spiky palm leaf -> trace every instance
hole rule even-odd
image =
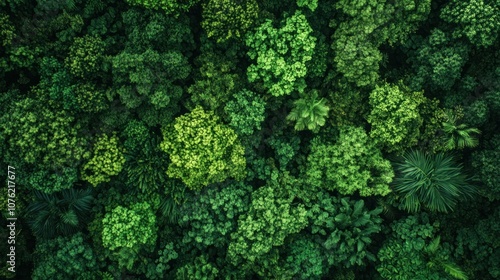
[[[457,279],[464,280],[468,280],[467,276],[458,265],[443,257],[443,255],[439,253],[440,243],[440,235],[430,242],[428,246],[424,250],[426,256],[428,260],[426,265],[430,268],[434,268],[438,267],[438,268],[442,269],[451,276]]]
[[[169,197],[162,197],[160,205],[158,210],[161,216],[162,217],[170,224],[177,224],[180,218],[180,213],[179,206],[176,202],[172,197],[168,196]]]
[[[68,235],[75,232],[80,229],[89,218],[89,213],[93,199],[91,189],[81,190],[70,189],[57,193],[48,194],[40,191],[35,191],[35,200],[27,208],[26,214],[29,219],[29,223],[35,235],[40,238],[49,239],[59,235]]]
[[[131,186],[137,187],[142,191],[152,191],[165,184],[167,180],[166,169],[169,164],[164,152],[159,149],[159,139],[152,137],[144,145],[135,150],[125,153],[126,162],[125,167],[127,178],[127,184]]]
[[[444,136],[445,144],[445,149],[450,150],[457,148],[462,149],[466,147],[474,147],[478,145],[478,140],[472,134],[480,134],[480,130],[476,128],[469,128],[464,124],[457,124],[458,120],[451,110],[445,110],[446,121],[442,123],[443,129],[446,135]]]
[[[462,166],[455,163],[452,157],[441,153],[433,155],[423,153],[419,151],[411,151],[405,153],[400,161],[395,163],[396,177],[393,183],[395,192],[403,198],[403,207],[410,212],[415,212],[419,210],[422,204],[432,211],[446,212],[452,211],[459,198],[466,197],[471,197],[475,191],[472,186],[468,183],[469,179],[462,173]]]

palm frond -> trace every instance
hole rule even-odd
[[[26,215],[28,218],[28,222],[35,235],[40,238],[47,239],[53,238],[57,235],[67,235],[75,232],[80,229],[88,219],[92,201],[91,189],[83,190],[69,189],[61,192],[49,194],[41,192],[35,192],[35,200],[28,205]]]
[[[457,279],[464,280],[468,280],[468,278],[466,274],[462,270],[459,266],[453,263],[449,262],[442,262],[442,265],[446,273],[447,273],[451,276]]]
[[[436,252],[440,245],[440,236],[438,236],[438,237],[432,240],[428,246],[427,245],[426,252],[433,254]]]

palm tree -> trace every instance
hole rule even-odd
[[[35,201],[30,204],[27,208],[27,215],[29,218],[29,223],[35,235],[40,238],[49,239],[59,235],[68,235],[77,231],[84,226],[84,222],[88,221],[89,214],[93,198],[91,193],[93,189],[80,190],[70,189],[57,193],[49,194],[39,191],[35,191]]]
[[[318,96],[317,91],[313,91],[310,97],[306,98],[300,98],[294,102],[294,107],[290,113],[287,117],[287,120],[296,121],[295,127],[296,131],[308,129],[315,132],[319,131],[319,127],[325,125],[325,120],[329,110],[329,106],[326,106],[326,101],[322,98],[318,100]]]
[[[474,188],[469,184],[469,178],[462,173],[462,166],[455,163],[452,156],[443,153],[435,154],[425,154],[419,151],[412,150],[403,154],[402,159],[394,164],[396,176],[393,182],[394,190],[402,199],[402,205],[404,209],[410,212],[415,212],[419,210],[422,205],[432,211],[444,212],[453,211],[458,199],[465,197],[471,197],[475,192]]]
[[[445,110],[445,119],[447,120],[442,123],[443,127],[443,130],[446,135],[444,136],[445,146],[445,150],[451,150],[457,148],[462,149],[465,147],[473,147],[477,146],[478,140],[471,134],[479,134],[480,130],[476,128],[469,128],[464,124],[457,124],[458,119],[452,110]]]

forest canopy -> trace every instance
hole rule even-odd
[[[303,0],[289,1],[267,0],[0,0],[0,178],[4,184],[0,196],[2,261],[0,279],[344,279],[498,279],[500,275],[500,132],[500,0],[407,0],[403,1]]]

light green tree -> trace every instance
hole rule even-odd
[[[426,101],[423,92],[412,92],[402,84],[398,85],[392,85],[387,83],[381,86],[376,86],[374,90],[370,93],[369,102],[371,107],[371,111],[366,120],[371,124],[370,136],[381,146],[386,147],[389,152],[399,152],[418,143],[417,142],[423,120],[419,112],[419,105]]]
[[[219,123],[219,118],[211,111],[206,112],[199,106],[189,113],[176,118],[173,124],[169,127],[163,129],[164,140],[160,145],[161,149],[169,155],[171,163],[168,167],[167,174],[171,177],[180,179],[190,188],[194,190],[198,190],[207,185],[213,183],[221,182],[231,177],[238,179],[244,178],[245,174],[246,161],[244,157],[244,149],[239,142],[236,133],[230,128],[223,124]]]
[[[115,132],[110,138],[105,134],[99,135],[94,145],[92,157],[83,165],[81,175],[82,179],[87,181],[95,187],[101,183],[110,181],[110,177],[118,174],[122,170],[125,160],[122,149],[119,145],[119,140]]]
[[[296,205],[292,203],[294,197],[283,193],[278,186],[272,185],[268,185],[255,190],[252,194],[252,198],[250,208],[247,213],[240,215],[236,231],[231,234],[231,239],[227,253],[228,260],[234,265],[239,265],[248,266],[260,261],[266,262],[264,258],[271,252],[273,248],[283,245],[286,237],[293,233],[297,233],[307,225],[307,212],[302,204]]]
[[[11,105],[4,107],[7,113],[0,115],[0,121],[3,125],[0,128],[1,133],[6,142],[6,147],[4,153],[5,159],[9,159],[12,161],[17,161],[21,160],[26,163],[36,165],[47,169],[58,170],[65,167],[76,167],[87,153],[84,148],[87,142],[86,138],[80,136],[79,131],[82,127],[81,123],[75,122],[75,118],[66,111],[62,110],[56,103],[43,96],[39,98],[27,98],[18,100],[11,103],[5,103]],[[35,92],[40,95],[47,94],[43,90],[35,89]]]
[[[310,61],[314,52],[316,42],[316,38],[312,36],[312,30],[306,18],[300,11],[296,11],[296,13],[282,21],[280,29],[275,28],[272,21],[268,20],[257,28],[255,32],[248,35],[246,39],[246,44],[249,48],[248,55],[252,60],[256,60],[256,63],[250,65],[247,70],[247,75],[250,82],[261,82],[271,95],[276,96],[288,95],[293,91],[303,92],[306,87],[305,78],[307,71],[306,62]]]
[[[101,222],[102,227],[101,236],[102,246],[108,250],[106,254],[110,254],[110,258],[118,263],[118,267],[131,271],[138,260],[141,256],[141,252],[146,251],[151,252],[157,240],[157,229],[156,216],[151,205],[147,202],[138,202],[127,207],[117,206],[110,211],[106,212]]]
[[[314,138],[311,142],[311,152],[308,157],[308,166],[306,171],[308,182],[316,186],[320,186],[326,189],[339,191],[341,194],[348,195],[358,192],[362,196],[380,195],[384,196],[390,193],[389,183],[391,182],[394,175],[390,162],[382,157],[381,151],[374,145],[373,140],[369,138],[363,128],[357,127],[346,126],[340,128],[340,136],[335,144],[331,144],[323,140],[319,137]]]

